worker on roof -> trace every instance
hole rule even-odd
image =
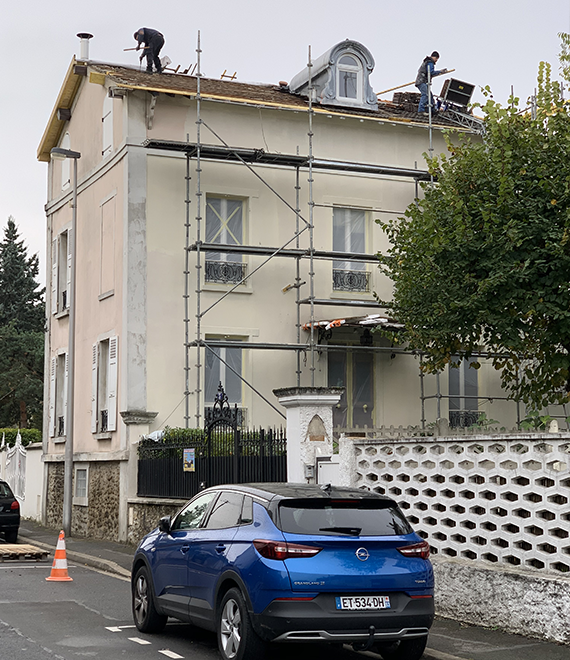
[[[157,73],[162,73],[162,66],[159,58],[159,54],[164,44],[164,38],[162,34],[154,29],[146,28],[141,28],[133,34],[138,43],[136,50],[140,50],[142,43],[145,47],[140,57],[140,62],[146,55],[147,61],[147,66],[146,73],[153,74],[153,62]]]
[[[428,81],[431,81],[436,76],[446,73],[447,69],[436,71],[435,66],[439,58],[439,52],[433,51],[431,55],[425,57],[418,70],[415,86],[419,89],[421,96],[418,108],[419,113],[428,111],[427,107],[429,101],[433,113],[435,110],[433,97],[429,91]],[[428,93],[430,97],[428,102]]]

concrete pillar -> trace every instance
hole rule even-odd
[[[293,387],[272,390],[281,405],[287,409],[287,460],[288,482],[299,483],[316,483],[316,457],[322,455],[330,455],[333,451],[333,408],[339,401],[345,388],[313,387]]]

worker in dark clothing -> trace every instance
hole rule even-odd
[[[418,70],[415,86],[419,89],[421,96],[418,109],[418,113],[426,112],[428,111],[427,107],[430,103],[433,112],[435,110],[433,98],[429,93],[428,84],[428,79],[430,81],[436,76],[446,73],[447,69],[436,71],[435,66],[439,58],[439,54],[437,51],[433,51],[431,55],[425,57]],[[428,99],[428,93],[431,98]]]
[[[162,34],[154,29],[146,28],[142,28],[133,34],[138,43],[136,50],[140,50],[142,43],[146,47],[140,57],[140,62],[146,55],[147,61],[147,73],[153,74],[153,62],[156,69],[157,73],[162,73],[162,68],[161,63],[159,58],[159,54],[164,44],[164,38]]]

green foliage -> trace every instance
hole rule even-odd
[[[479,429],[483,431],[490,431],[496,429],[500,422],[497,420],[492,419],[487,417],[486,413],[482,412],[479,416],[476,422],[469,427],[473,429]]]
[[[569,400],[570,380],[570,116],[568,107],[561,99],[559,84],[551,80],[550,65],[540,64],[536,112],[521,111],[518,98],[511,98],[509,107],[503,107],[492,99],[488,88],[483,90],[488,99],[483,107],[486,131],[483,140],[447,137],[448,153],[426,161],[438,184],[424,184],[425,198],[407,208],[404,218],[381,222],[392,243],[387,255],[379,255],[382,269],[394,282],[394,299],[385,303],[393,315],[406,326],[404,331],[391,337],[395,341],[426,352],[423,367],[427,373],[437,373],[449,365],[454,355],[464,359],[481,350],[491,352],[493,366],[501,372],[502,385],[513,398],[526,402],[534,409]],[[568,53],[570,40],[563,40]],[[565,61],[570,67],[570,53]]]
[[[542,415],[537,411],[529,411],[525,419],[521,420],[520,425],[521,429],[526,430],[546,430],[550,423],[554,418],[549,415]]]
[[[19,429],[22,441],[22,445],[26,446],[32,443],[42,442],[42,432],[38,429]],[[15,444],[18,431],[18,428],[0,428],[0,445],[4,434],[6,445],[12,446]]]
[[[38,255],[28,257],[24,241],[20,239],[14,220],[11,216],[4,231],[4,239],[0,245],[0,425],[42,428],[44,349],[44,306],[43,299],[44,289],[40,289],[36,278],[39,272]]]

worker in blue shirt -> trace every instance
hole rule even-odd
[[[153,72],[153,62],[158,74],[162,72],[162,66],[159,58],[159,54],[164,44],[164,38],[162,34],[154,29],[146,28],[141,28],[133,34],[138,43],[136,50],[139,51],[143,42],[145,47],[143,52],[140,57],[141,62],[146,55],[147,61],[147,67],[146,72],[152,74]]]
[[[439,58],[439,54],[437,51],[433,51],[431,55],[425,57],[418,70],[415,86],[419,89],[421,96],[418,109],[418,113],[427,112],[428,100],[428,70],[429,72],[429,79],[430,81],[436,76],[446,73],[448,69],[444,69],[436,71],[435,66]],[[431,104],[432,112],[435,110],[433,96],[430,95],[429,103]]]

